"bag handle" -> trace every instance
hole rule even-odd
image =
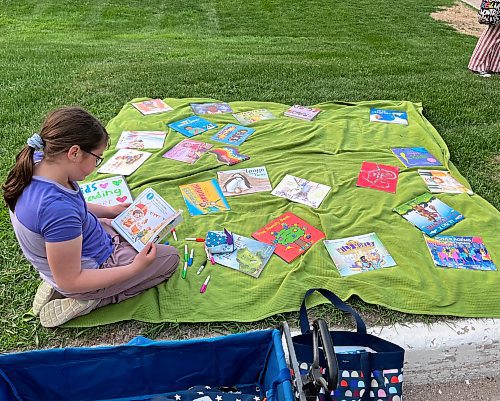
[[[357,327],[357,333],[367,334],[366,326],[363,320],[357,312],[341,300],[339,297],[329,290],[320,288],[314,288],[308,290],[305,295],[300,309],[300,325],[302,334],[310,334],[310,326],[307,315],[307,311],[305,303],[309,295],[316,291],[318,292],[326,298],[335,306],[339,309],[350,314],[355,318]]]

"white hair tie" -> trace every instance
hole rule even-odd
[[[43,150],[44,146],[44,142],[40,135],[38,133],[34,133],[31,137],[27,139],[27,145],[35,150]]]

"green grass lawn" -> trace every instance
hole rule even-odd
[[[143,1],[46,1],[2,0],[0,4],[0,181],[4,179],[25,139],[38,129],[45,113],[61,105],[80,104],[106,122],[118,113],[124,103],[135,97],[210,97],[225,101],[254,100],[306,105],[327,101],[351,101],[383,99],[423,102],[425,115],[442,135],[450,150],[451,159],[470,182],[474,191],[498,208],[500,204],[500,112],[498,107],[500,77],[485,79],[470,73],[466,67],[477,39],[457,32],[429,16],[437,7],[453,3],[445,0],[404,0],[395,7],[392,1],[361,0],[349,2],[270,0],[243,2],[215,0],[155,2],[154,7]],[[36,273],[23,259],[10,226],[7,209],[2,207],[0,216],[0,350],[24,349],[45,346],[122,342],[137,334],[175,338],[212,333],[238,331],[274,325],[285,317],[294,325],[296,313],[252,324],[154,325],[132,322],[84,330],[47,330],[40,327],[37,320],[27,314],[38,282]],[[354,300],[354,304],[371,323],[387,324],[396,321],[423,320],[427,317],[406,315]],[[316,309],[319,314],[328,314],[331,322],[344,321],[340,314],[324,307]]]

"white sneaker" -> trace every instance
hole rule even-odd
[[[33,315],[37,316],[40,312],[40,311],[52,298],[55,295],[56,291],[48,282],[42,281],[37,290],[33,302],[32,309]]]
[[[40,311],[40,321],[42,326],[47,327],[54,327],[59,326],[78,316],[84,315],[92,311],[99,304],[100,300],[84,300],[84,301],[71,298],[64,298],[62,299],[56,299],[48,302]]]
[[[479,72],[478,74],[482,77],[487,78],[491,77],[491,74],[487,72]]]

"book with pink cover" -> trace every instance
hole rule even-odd
[[[382,191],[395,193],[397,185],[399,171],[398,167],[363,161],[356,185],[359,187],[365,187],[380,190]]]
[[[117,149],[127,148],[130,149],[161,149],[163,146],[165,138],[167,133],[164,131],[123,131],[116,146]]]
[[[191,164],[195,162],[205,153],[211,148],[213,147],[213,145],[206,143],[189,139],[186,139],[177,144],[163,155],[163,157]]]
[[[260,229],[253,233],[252,237],[260,241],[276,246],[275,253],[284,260],[289,263],[308,250],[314,244],[325,237],[325,234],[289,211],[273,220]]]
[[[321,109],[317,108],[311,108],[299,105],[294,105],[284,112],[285,116],[304,120],[309,121],[313,120],[321,111]]]
[[[151,99],[146,101],[136,102],[132,103],[133,108],[134,107],[144,115],[148,115],[161,113],[166,112],[173,110],[173,108],[168,105],[160,99]]]

